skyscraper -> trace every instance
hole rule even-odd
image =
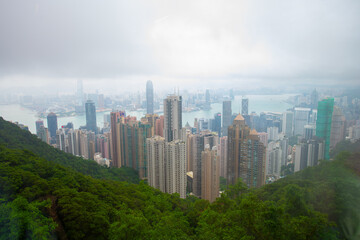
[[[147,114],[153,114],[154,112],[154,98],[153,89],[153,85],[151,80],[148,80],[146,84],[146,93],[147,109]]]
[[[57,115],[54,113],[52,112],[48,114],[47,118],[48,130],[50,133],[50,139],[51,137],[50,143],[52,144],[56,143],[56,131],[58,128],[57,119]]]
[[[337,143],[345,139],[345,118],[343,114],[342,113],[340,108],[336,106],[334,106],[334,109],[332,119],[331,135],[330,140],[330,146],[331,148],[335,147]]]
[[[228,157],[227,174],[228,184],[235,184],[238,178],[241,178],[248,187],[261,187],[265,182],[265,146],[260,142],[260,138],[255,129],[251,130],[245,123],[244,118],[239,114],[234,120],[233,124],[228,128]]]
[[[223,101],[223,106],[222,115],[223,119],[222,126],[223,132],[222,136],[227,136],[228,127],[231,125],[231,120],[232,112],[231,105],[231,101]]]
[[[192,169],[193,173],[193,192],[195,196],[201,197],[202,189],[201,191],[202,181],[202,162],[201,155],[204,150],[206,145],[209,145],[209,148],[212,148],[213,146],[217,146],[218,142],[218,140],[217,142],[218,136],[214,134],[209,131],[202,131],[200,134],[190,135],[188,139],[189,143],[189,147],[188,152],[190,152],[193,154],[189,155],[189,163],[192,163],[193,165]]]
[[[85,103],[86,119],[86,127],[88,131],[92,131],[95,133],[97,133],[96,117],[96,113],[95,104],[93,101],[89,100]]]
[[[174,193],[179,193],[181,198],[186,198],[186,186],[187,182],[186,167],[186,146],[184,141],[178,140],[173,140],[175,141],[165,143],[165,164],[166,168],[165,172],[166,178],[166,192],[171,194]]]
[[[304,131],[304,126],[308,124],[309,120],[309,116],[311,109],[309,108],[295,108],[294,127],[294,135],[303,135]]]
[[[162,191],[162,192],[166,192],[166,186],[165,163],[165,139],[159,136],[155,136],[146,140],[147,149],[148,169],[148,181],[149,185]]]
[[[248,108],[249,100],[247,98],[243,98],[242,101],[242,109],[241,114],[244,115],[248,115]]]
[[[220,113],[215,113],[214,116],[214,120],[212,126],[212,131],[217,132],[219,137],[220,135],[221,137],[221,113],[219,112]]]
[[[285,135],[285,136],[289,137],[293,136],[293,125],[294,113],[288,111],[283,113],[282,130],[282,131]]]
[[[330,147],[331,128],[332,124],[332,118],[334,106],[334,99],[332,98],[326,98],[318,103],[317,119],[316,124],[316,136],[324,140],[325,141],[324,154],[324,158],[329,161],[330,157],[329,153]]]
[[[225,137],[221,137],[220,140],[219,146],[218,155],[220,155],[220,176],[227,178],[227,161],[228,161],[227,157],[228,145],[227,146],[228,141],[227,136],[223,136]]]
[[[219,161],[219,157],[217,153],[217,148],[215,145],[211,150],[209,144],[207,144],[204,151],[202,151],[201,156],[202,165],[201,178],[201,198],[208,200],[211,202],[215,201],[219,194],[219,177],[220,179],[219,170],[220,166]]]
[[[39,133],[41,126],[44,126],[44,124],[42,120],[40,119],[35,122],[36,124],[36,133],[38,137],[39,135]]]
[[[180,96],[175,95],[171,95],[164,99],[164,135],[166,142],[170,142],[174,140],[180,139],[182,126],[182,97]]]
[[[311,108],[313,109],[317,109],[318,107],[318,101],[319,97],[318,96],[318,92],[316,90],[315,88],[311,94]]]
[[[120,125],[123,121],[124,123],[125,112],[119,111],[117,112],[111,112],[110,114],[111,124],[110,122],[111,132],[111,148],[112,166],[117,167],[121,167],[122,165],[121,151],[120,134]]]

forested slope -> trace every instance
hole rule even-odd
[[[142,183],[135,184],[124,181],[111,180],[118,175],[109,173],[102,175],[106,168],[102,168],[95,173],[78,170],[76,161],[80,161],[87,169],[88,160],[83,160],[55,150],[53,155],[47,155],[41,148],[53,149],[25,132],[21,131],[16,127],[10,139],[9,133],[0,128],[0,239],[158,239],[315,239],[359,239],[359,216],[360,188],[358,175],[360,171],[359,154],[341,153],[334,162],[322,162],[319,166],[307,169],[259,189],[249,191],[240,180],[236,185],[228,187],[225,193],[213,203],[190,196],[186,199],[180,199],[177,194],[165,194]],[[64,163],[69,160],[75,162],[70,165]],[[15,144],[9,149],[10,142]],[[51,156],[58,157],[54,161]],[[9,143],[3,136],[9,138]]]
[[[68,167],[82,173],[96,178],[117,180],[122,181],[126,181],[134,183],[138,183],[139,181],[137,173],[133,169],[124,167],[122,168],[107,168],[99,165],[94,161],[86,160],[61,151],[43,142],[28,131],[20,129],[18,126],[7,121],[0,117],[0,144],[12,149],[26,149],[49,161],[59,164],[64,167]]]

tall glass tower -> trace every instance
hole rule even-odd
[[[151,80],[148,80],[146,84],[146,94],[147,110],[147,114],[153,114],[154,112],[154,98],[153,89],[153,85]]]
[[[323,139],[325,141],[324,156],[325,159],[328,160],[330,159],[329,150],[330,146],[331,124],[332,126],[332,117],[334,105],[334,99],[332,98],[327,98],[323,100],[318,102],[317,120],[316,123],[316,136]]]
[[[96,117],[96,113],[95,104],[93,101],[89,100],[85,103],[86,119],[86,128],[88,131],[92,131],[95,133],[97,133]]]
[[[51,144],[55,143],[56,133],[57,128],[58,130],[57,115],[54,113],[52,112],[48,114],[47,119],[48,130],[50,134],[51,141]]]

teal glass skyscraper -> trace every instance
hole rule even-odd
[[[316,136],[323,139],[325,141],[324,156],[325,159],[328,160],[330,159],[329,151],[330,147],[330,139],[331,131],[332,117],[334,105],[334,99],[332,98],[327,98],[323,100],[318,102],[317,120],[316,123]]]

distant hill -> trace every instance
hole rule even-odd
[[[241,181],[230,187],[213,203],[190,196],[186,199],[181,199],[178,194],[165,194],[141,182],[135,185],[119,173],[101,167],[92,169],[91,161],[71,156],[46,145],[30,134],[0,119],[0,239],[229,239],[253,240],[258,239],[359,239],[360,166],[359,162],[360,154],[340,153],[334,162],[323,162],[318,166],[310,168],[258,189],[247,189]],[[47,154],[42,148],[52,152]]]
[[[122,168],[108,168],[98,165],[95,161],[83,159],[59,150],[45,143],[28,131],[20,129],[18,126],[7,121],[0,117],[0,145],[2,145],[12,149],[26,149],[51,162],[56,163],[64,167],[67,167],[89,176],[96,178],[123,181],[127,181],[133,183],[138,183],[139,179],[136,171],[131,168],[124,167]]]

